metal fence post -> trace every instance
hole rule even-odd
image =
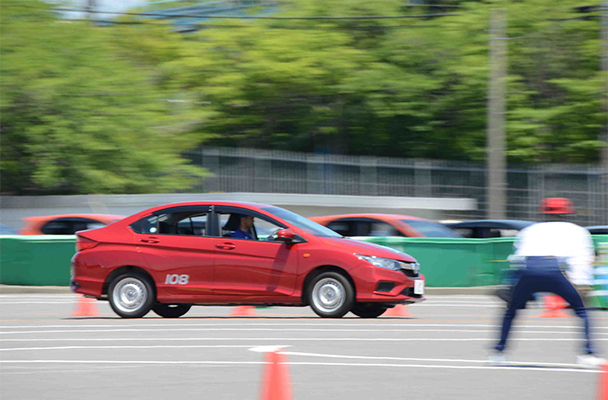
[[[221,180],[220,160],[220,156],[219,149],[215,148],[209,148],[201,147],[202,166],[214,175],[209,177],[204,180],[203,191],[206,192],[217,192],[221,191],[220,178]]]

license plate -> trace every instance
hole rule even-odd
[[[417,294],[421,295],[424,294],[425,281],[422,281],[418,280],[420,281],[415,281],[414,289],[414,293]]]

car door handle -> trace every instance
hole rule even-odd
[[[139,241],[141,242],[153,244],[155,243],[159,243],[159,240],[155,238],[149,238],[147,239],[140,239]]]
[[[227,250],[231,250],[235,248],[236,247],[234,244],[230,243],[226,243],[222,244],[217,244],[216,247],[222,249]]]

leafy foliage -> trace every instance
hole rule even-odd
[[[398,0],[294,0],[280,5],[282,15],[299,16],[410,15],[450,12],[460,15],[440,18],[328,20],[251,20],[205,21],[199,32],[179,35],[167,23],[121,17],[122,24],[101,28],[78,22],[61,22],[52,17],[41,3],[32,0],[2,1],[2,152],[3,190],[21,193],[64,193],[168,191],[186,187],[201,171],[188,165],[178,154],[202,144],[405,157],[480,160],[485,159],[489,58],[489,17],[491,8],[506,7],[508,16],[508,72],[507,127],[509,160],[519,162],[596,162],[602,145],[598,138],[607,121],[601,105],[605,76],[600,71],[599,21],[573,19],[578,1],[458,2],[460,9],[407,8]]]
[[[151,81],[148,69],[120,56],[109,40],[110,31],[95,29],[84,23],[56,20],[39,1],[2,1],[1,17],[2,133],[2,192],[20,194],[133,193],[175,191],[188,185],[196,178],[204,176],[204,171],[181,158],[181,153],[199,141],[188,133],[180,112],[171,108],[163,94]]]

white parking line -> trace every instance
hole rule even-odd
[[[77,321],[71,324],[51,325],[18,325],[14,326],[0,325],[0,330],[5,329],[36,329],[59,328],[76,328],[80,329],[84,332],[88,331],[86,328],[147,327],[199,327],[237,325],[256,326],[312,326],[335,327],[438,327],[458,328],[460,327],[471,328],[477,327],[486,328],[498,328],[502,325],[478,324],[460,324],[456,323],[452,324],[420,323],[413,322],[409,323],[395,322],[388,323],[377,320],[373,323],[366,322],[356,323],[333,322],[336,320],[330,320],[320,319],[314,322],[256,322],[253,320],[226,320],[220,323],[200,323],[196,322],[188,323],[178,323],[171,321],[164,323],[150,322],[149,324],[145,319],[138,323],[123,323],[124,320],[118,320],[113,324],[79,324]],[[520,325],[521,328],[540,328],[547,329],[551,328],[564,329],[581,329],[579,320],[573,320],[573,325]],[[608,329],[608,327],[594,326],[594,329]]]
[[[14,301],[8,302],[4,301],[0,301],[0,305],[6,305],[25,304],[44,304],[48,305],[53,304],[74,304],[77,302],[73,301],[44,301],[38,300],[36,301]]]
[[[238,337],[240,338],[225,337],[213,338],[199,337],[177,338],[158,337],[150,338],[139,337],[117,338],[70,338],[63,337],[59,338],[14,338],[2,339],[2,342],[75,342],[79,341],[90,342],[136,341],[140,342],[147,341],[169,342],[172,341],[276,341],[283,342],[287,341],[292,342],[300,341],[305,342],[343,342],[347,341],[354,342],[418,342],[428,341],[430,342],[441,341],[449,342],[474,341],[489,341],[489,338],[430,338],[426,337],[420,338],[374,338],[322,337],[295,338],[291,337],[287,338],[273,337],[257,338]],[[509,338],[510,341],[579,341],[582,339],[576,338]],[[597,338],[593,341],[608,341],[608,338]]]
[[[37,347],[15,348],[6,348],[0,349],[0,351],[35,351],[58,350],[72,350],[95,349],[161,349],[198,348],[251,348],[257,345],[155,345],[143,346],[139,345],[137,346],[68,346],[46,347]]]
[[[401,333],[409,333],[416,332],[427,333],[438,332],[461,333],[495,333],[498,329],[486,330],[452,329],[393,329],[337,329],[324,327],[320,328],[245,328],[238,327],[231,328],[206,328],[137,328],[103,329],[73,330],[74,329],[56,330],[18,331],[0,332],[0,335],[23,334],[43,334],[66,333],[104,333],[127,332],[190,332],[194,331],[217,332],[231,332],[235,331],[242,332],[328,332],[366,332],[368,333],[377,332],[390,333],[388,332]],[[521,334],[562,334],[565,332],[549,331],[535,331],[517,330]],[[608,333],[597,333],[594,335],[608,335]]]
[[[204,348],[206,349],[229,348],[247,348],[252,351],[261,352],[277,351],[290,346],[286,345],[257,346],[255,345],[154,345],[146,346],[139,345],[135,346],[71,346],[49,347],[38,347],[20,348],[0,349],[0,351],[32,351],[65,350],[106,349],[118,350],[127,349],[198,349]],[[487,360],[458,359],[424,358],[400,357],[372,356],[342,355],[287,351],[281,351],[281,353],[292,356],[297,356],[321,358],[355,359],[370,360],[395,361],[408,361],[466,363],[488,364]],[[514,361],[505,363],[514,366],[558,367],[577,368],[577,364],[557,363],[529,362],[523,362]]]
[[[488,364],[487,360],[455,359],[416,358],[398,357],[359,356],[347,355],[339,355],[315,353],[310,353],[287,351],[282,351],[280,352],[287,355],[308,357],[325,358],[354,359],[396,361],[418,361],[441,362],[472,363]],[[510,362],[505,362],[505,364],[515,366],[558,367],[575,368],[579,369],[580,368],[577,364],[557,363],[527,362],[521,362],[514,361]]]
[[[554,368],[526,366],[476,366],[413,364],[394,364],[372,363],[341,363],[319,362],[285,362],[280,364],[295,366],[329,366],[352,367],[372,367],[395,368],[430,368],[434,369],[489,370],[531,371],[552,372],[597,373],[601,371],[570,368]],[[242,365],[246,366],[268,364],[264,361],[179,361],[157,360],[0,360],[0,364],[104,364],[127,365],[161,365],[165,366],[186,365]]]

